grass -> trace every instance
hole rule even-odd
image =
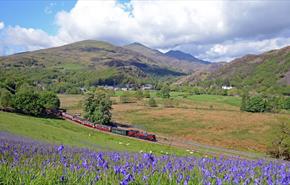
[[[172,137],[181,138],[190,141],[196,141],[205,144],[224,147],[234,149],[265,152],[268,146],[276,136],[276,130],[281,122],[286,122],[290,127],[290,116],[286,114],[258,113],[249,113],[237,111],[215,110],[186,109],[180,108],[165,108],[161,107],[155,108],[150,108],[134,104],[120,104],[114,105],[113,114],[113,119],[122,122],[127,122],[152,132],[158,133]]]
[[[241,98],[239,97],[229,96],[211,95],[192,95],[187,98],[193,101],[200,102],[217,103],[225,104],[239,107],[241,103]]]
[[[185,155],[186,151],[182,149],[167,146],[154,143],[147,142],[140,140],[133,139],[116,135],[112,135],[99,132],[72,123],[64,120],[59,119],[39,118],[21,115],[13,113],[0,112],[0,131],[9,132],[9,133],[34,139],[37,140],[55,144],[62,144],[81,147],[86,147],[102,151],[107,150],[137,152],[141,150],[149,152],[150,151],[157,154],[161,153],[161,151],[167,152],[171,154],[181,155]]]
[[[239,112],[240,97],[235,97],[208,95],[194,95],[184,98],[179,94],[175,92],[171,94],[178,105],[173,108],[166,108],[162,105],[164,100],[157,98],[156,99],[160,107],[154,108],[147,107],[145,102],[149,100],[138,101],[134,103],[124,104],[119,103],[113,105],[113,120],[119,122],[131,124],[138,128],[169,137],[173,137],[190,141],[197,142],[208,145],[216,146],[245,151],[260,152],[264,153],[277,134],[277,129],[281,122],[286,122],[290,126],[290,114],[258,113]],[[79,101],[82,101],[83,96],[60,95],[61,101],[70,113],[82,113]],[[123,92],[118,92],[115,94],[119,95]],[[113,98],[118,100],[118,96]],[[152,92],[153,96],[155,92]]]

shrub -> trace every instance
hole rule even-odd
[[[41,103],[45,109],[58,109],[60,106],[60,101],[56,94],[55,93],[46,91],[47,92],[42,92],[40,95],[40,99]]]
[[[272,112],[278,112],[282,109],[284,108],[284,98],[279,96],[274,96],[270,97],[267,97],[267,103],[266,107],[267,105],[266,109],[268,109],[265,111]]]
[[[265,112],[267,109],[267,102],[263,97],[259,96],[254,96],[250,97],[244,96],[242,100],[241,109],[241,110],[249,112]]]
[[[5,108],[3,109],[11,107],[13,103],[12,100],[13,96],[12,95],[8,90],[4,89],[0,89],[0,108]]]
[[[160,97],[163,98],[170,98],[170,90],[168,86],[164,86],[160,91]]]
[[[288,97],[284,99],[283,108],[287,110],[290,110],[290,97]]]
[[[279,128],[279,132],[277,133],[276,138],[272,143],[272,146],[268,148],[268,149],[267,153],[271,156],[275,158],[286,160],[290,160],[290,144],[289,146],[290,140],[290,131],[289,126],[286,125],[288,124],[283,122],[280,126]]]
[[[25,114],[29,114],[31,115],[38,116],[42,114],[44,112],[45,108],[40,100],[40,96],[38,93],[27,91],[22,91],[16,93],[13,103],[13,108],[17,109],[16,110],[21,112]]]

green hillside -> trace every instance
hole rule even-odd
[[[206,80],[197,82],[200,84],[206,86],[213,85],[231,85],[240,88],[244,88],[250,90],[254,90],[258,92],[275,93],[282,93],[286,95],[290,95],[290,46],[280,49],[274,50],[258,55],[247,55],[241,58],[236,59],[220,68],[220,69],[209,74]]]
[[[186,151],[181,149],[140,140],[123,137],[116,135],[108,134],[100,132],[90,129],[84,127],[64,120],[57,119],[39,118],[21,115],[13,113],[0,112],[0,132],[9,132],[9,133],[30,138],[37,140],[55,144],[62,144],[81,147],[85,147],[103,151],[106,150],[139,152],[140,151],[149,152],[151,151],[155,153],[167,152],[171,154],[182,155],[186,154]]]
[[[30,52],[26,52],[3,57],[0,57],[0,70],[1,72],[0,81],[20,79],[21,80],[25,79],[28,83],[36,85],[42,88],[48,88],[61,93],[69,89],[69,93],[73,93],[81,87],[87,87],[106,84],[107,85],[133,83],[138,84],[151,82],[161,78],[176,77],[186,74],[181,70],[182,66],[168,64],[152,58],[145,56],[140,53],[104,42],[88,40],[59,47],[46,49]]]
[[[290,46],[284,48],[270,51],[257,55],[247,55],[227,63],[223,62],[219,63],[214,63],[210,64],[207,68],[198,70],[187,76],[181,78],[176,81],[176,84],[189,84],[194,85],[201,86],[205,88],[220,88],[225,85],[228,86],[233,86],[239,89],[243,89],[249,92],[250,91],[261,93],[274,94],[279,94],[290,95]]]

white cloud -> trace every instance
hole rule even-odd
[[[288,38],[278,37],[278,38],[259,40],[245,40],[227,41],[223,43],[215,44],[212,45],[208,50],[203,53],[199,54],[198,57],[203,58],[207,60],[220,61],[229,61],[237,57],[240,57],[246,54],[257,54],[268,51],[274,49],[276,49],[290,45],[290,38]]]
[[[62,41],[58,39],[58,37],[49,35],[41,29],[25,28],[18,26],[13,27],[9,26],[8,27],[1,31],[0,38],[3,41],[0,43],[1,53],[5,55],[23,51],[29,51],[46,48],[59,45],[63,43]]]
[[[68,42],[92,38],[122,43],[126,43],[136,41],[143,43],[152,47],[162,48],[176,45],[177,44],[210,39],[214,39],[219,35],[223,35],[226,31],[223,22],[223,3],[216,1],[211,2],[185,1],[131,1],[132,12],[127,11],[124,5],[111,1],[84,1],[80,0],[70,12],[60,12],[57,16],[57,23],[60,27],[59,36]]]
[[[131,0],[128,4],[121,4],[114,1],[95,1],[79,0],[71,10],[67,11],[57,12],[55,21],[59,28],[58,33],[54,36],[49,35],[43,31],[38,29],[24,28],[17,26],[1,29],[5,34],[5,44],[14,46],[19,45],[29,50],[33,49],[44,48],[87,39],[91,39],[108,41],[117,44],[125,44],[136,41],[155,48],[165,50],[171,48],[177,48],[182,49],[204,59],[216,61],[225,59],[229,59],[249,53],[255,53],[282,46],[289,44],[290,30],[290,12],[288,8],[290,5],[290,1],[196,1],[164,1],[160,0],[150,1]]]
[[[0,30],[4,28],[5,27],[4,22],[0,21]]]
[[[57,23],[60,27],[60,37],[68,42],[86,39],[98,39],[105,40],[117,43],[125,43],[135,41],[141,42],[152,47],[161,48],[168,48],[176,45],[195,42],[204,44],[213,43],[235,38],[247,38],[272,34],[276,34],[281,31],[290,27],[290,19],[284,19],[290,16],[288,9],[290,2],[284,1],[278,3],[269,1],[249,1],[245,2],[241,1],[157,1],[146,1],[132,0],[130,4],[125,7],[121,4],[111,1],[91,1],[79,0],[70,12],[60,12],[57,16]],[[131,11],[126,10],[129,5]]]

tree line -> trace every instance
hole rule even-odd
[[[24,84],[18,88],[9,86],[4,87],[0,88],[0,108],[3,110],[8,110],[18,112],[25,114],[36,116],[46,115],[51,113],[54,111],[59,109],[60,105],[60,101],[56,94],[52,92],[48,91],[39,91],[37,90],[33,87],[26,84]]]
[[[279,112],[281,109],[290,110],[290,97],[280,96],[260,95],[250,95],[246,94],[242,96],[242,102],[240,107],[241,111],[252,112]]]

